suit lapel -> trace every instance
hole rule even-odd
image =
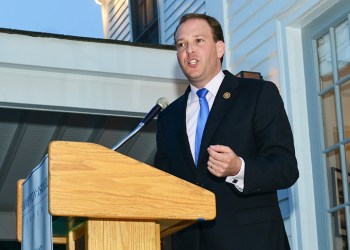
[[[218,91],[216,96],[207,121],[204,131],[202,139],[201,148],[200,152],[198,165],[200,165],[203,160],[207,161],[207,157],[203,158],[207,153],[207,148],[210,144],[210,142],[216,130],[220,124],[223,118],[237,95],[236,89],[238,85],[238,83],[234,76],[230,73],[224,70],[225,77]]]

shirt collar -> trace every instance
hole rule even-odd
[[[215,97],[225,76],[225,74],[221,71],[210,81],[209,81],[205,87],[213,97]],[[190,85],[191,90],[189,98],[190,98],[192,103],[194,101],[199,98],[197,97],[196,93],[198,90],[198,88],[194,87],[191,83]]]

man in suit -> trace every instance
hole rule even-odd
[[[178,62],[190,84],[185,93],[158,115],[157,148],[154,166],[171,174],[209,190],[215,194],[217,213],[216,219],[212,221],[199,222],[179,232],[172,237],[172,249],[187,250],[247,250],[259,250],[290,249],[278,203],[277,190],[288,188],[295,183],[299,175],[294,150],[292,133],[280,94],[273,83],[261,80],[238,78],[227,71],[221,71],[221,65],[225,47],[222,29],[217,20],[204,14],[187,14],[182,17],[174,35]],[[210,111],[206,121],[202,138],[197,138],[197,121],[203,119],[198,117],[202,108],[196,91],[205,88],[207,106]]]

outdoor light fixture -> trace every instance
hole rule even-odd
[[[251,78],[256,79],[263,80],[263,76],[258,72],[246,71],[241,71],[235,75],[238,77],[245,78]]]

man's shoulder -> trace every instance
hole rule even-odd
[[[159,117],[163,117],[172,116],[176,113],[180,113],[185,107],[184,105],[185,105],[187,101],[186,94],[185,94],[172,101],[167,107],[167,108],[162,111],[159,115]]]

